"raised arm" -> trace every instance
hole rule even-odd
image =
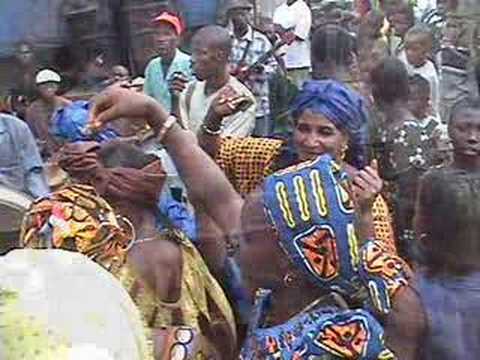
[[[202,149],[213,158],[215,158],[220,148],[221,141],[220,136],[223,129],[223,119],[241,111],[252,111],[252,106],[251,99],[244,95],[238,93],[230,86],[225,86],[219,93],[213,101],[209,109],[206,117],[197,135],[199,144]]]
[[[207,213],[219,226],[226,234],[231,233],[233,229],[239,229],[240,214],[243,202],[226,177],[210,157],[198,146],[192,133],[184,130],[175,123],[168,127],[169,116],[160,104],[147,96],[122,89],[111,89],[103,93],[96,99],[92,114],[91,125],[93,129],[100,127],[113,120],[122,117],[128,118],[135,122],[146,118],[151,127],[158,132],[162,142],[172,158],[181,177],[188,189],[191,200],[202,205]]]

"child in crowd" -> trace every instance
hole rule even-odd
[[[425,78],[430,84],[430,97],[433,110],[433,114],[438,115],[439,99],[439,79],[437,71],[433,63],[429,58],[432,51],[432,35],[430,29],[426,26],[422,24],[418,24],[411,28],[407,33],[405,37],[405,50],[399,55],[399,59],[404,63],[410,76],[417,74]]]
[[[408,107],[410,111],[415,117],[422,128],[423,136],[431,140],[433,148],[431,149],[432,163],[435,165],[441,165],[448,162],[451,157],[451,148],[446,125],[441,123],[440,119],[432,113],[430,97],[431,91],[429,81],[420,75],[416,74],[409,78],[409,92]]]
[[[390,54],[392,56],[397,56],[404,50],[405,42],[405,36],[407,32],[414,24],[415,20],[413,7],[409,3],[402,0],[398,1],[393,0],[390,4],[385,4],[384,7],[390,28],[389,42]]]

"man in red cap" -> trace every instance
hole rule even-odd
[[[177,16],[167,12],[164,12],[152,20],[156,26],[156,43],[158,56],[150,61],[145,71],[145,77],[144,92],[158,101],[169,111],[174,111],[175,91],[170,89],[182,90],[182,84],[184,84],[193,78],[192,73],[190,56],[184,53],[178,49],[179,42],[179,38],[183,30],[183,25],[181,19]]]

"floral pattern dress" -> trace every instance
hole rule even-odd
[[[413,239],[413,223],[414,207],[419,178],[431,167],[432,159],[433,140],[426,129],[417,120],[411,120],[387,128],[381,132],[381,139],[383,147],[380,158],[382,176],[385,180],[387,196],[394,211],[394,220],[396,233],[399,238],[400,252],[408,257],[411,251],[411,243]]]

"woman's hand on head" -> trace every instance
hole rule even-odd
[[[377,196],[383,188],[383,181],[379,175],[378,170],[378,164],[377,160],[373,160],[370,165],[357,172],[353,178],[352,185],[353,192],[356,203],[360,210],[370,210]]]
[[[155,129],[159,128],[167,118],[168,114],[159,103],[152,98],[142,94],[134,92],[118,87],[113,87],[104,91],[94,98],[93,106],[90,113],[89,127],[93,129],[97,129],[114,120],[121,118],[127,118],[134,122],[139,121],[147,121],[150,126]]]

